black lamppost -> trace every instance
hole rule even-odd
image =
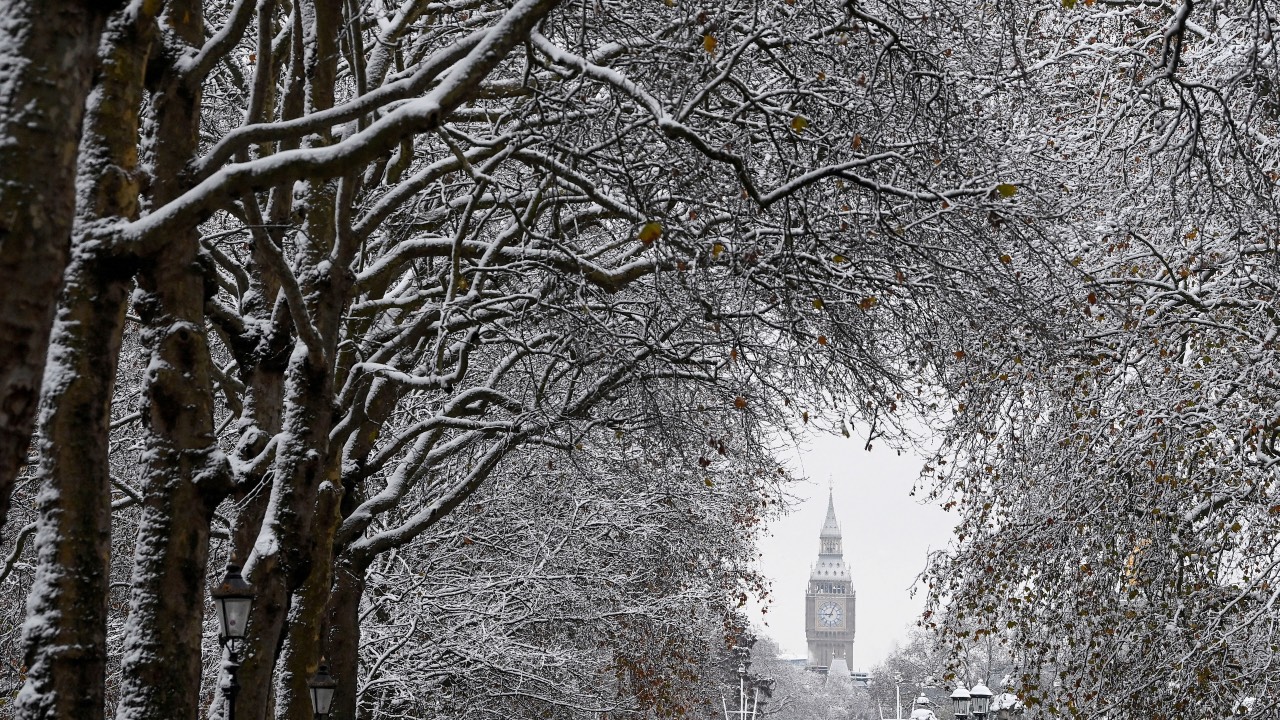
[[[972,712],[976,720],[984,720],[988,713],[990,700],[992,696],[991,690],[984,684],[981,683],[970,690],[970,694],[972,701]]]
[[[328,719],[337,684],[335,679],[329,673],[329,667],[327,663],[322,662],[316,675],[309,680],[308,684],[315,716],[324,720]]]
[[[228,658],[226,666],[229,681],[222,688],[227,707],[226,720],[234,720],[234,706],[239,687],[236,675],[239,667],[237,650],[245,635],[247,622],[254,595],[253,588],[242,578],[239,564],[228,563],[223,580],[211,590],[219,623],[219,635],[221,643],[227,648]]]
[[[971,694],[963,685],[959,685],[952,693],[950,697],[953,702],[954,710],[954,715],[957,720],[965,720],[970,712]]]

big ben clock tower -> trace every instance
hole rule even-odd
[[[808,669],[825,672],[837,658],[843,661],[837,664],[846,668],[851,667],[855,626],[855,594],[851,587],[851,575],[843,559],[841,532],[835,514],[833,499],[829,494],[828,510],[820,534],[820,544],[818,560],[812,567],[806,598],[806,634],[808,646]]]

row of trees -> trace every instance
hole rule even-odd
[[[714,652],[705,639],[750,586],[751,533],[783,482],[768,441],[787,426],[838,426],[852,414],[879,432],[908,412],[932,418],[947,441],[930,468],[934,496],[959,508],[958,547],[932,564],[930,624],[961,649],[999,633],[1012,644],[1022,695],[1055,711],[1131,717],[1267,706],[1274,689],[1275,410],[1277,110],[1272,3],[1043,2],[583,1],[135,0],[127,3],[17,0],[0,9],[0,496],[8,641],[20,718],[189,718],[220,714],[212,630],[192,607],[226,558],[241,560],[256,590],[238,716],[307,718],[306,680],[327,656],[341,678],[340,716],[486,712],[510,703],[552,714],[690,712]]]
[[[0,23],[2,199],[0,390],[0,506],[13,505],[3,523],[5,637],[15,718],[222,718],[214,628],[198,607],[226,560],[240,561],[257,592],[238,678],[237,718],[311,718],[306,683],[326,657],[340,681],[334,717],[684,715],[715,694],[713,666],[729,612],[759,586],[748,565],[759,520],[777,506],[785,477],[769,454],[778,428],[888,417],[912,404],[913,348],[931,346],[931,318],[969,306],[979,277],[1013,277],[985,217],[1003,212],[1009,196],[960,104],[942,34],[948,20],[887,3],[577,1],[134,0],[118,6],[81,0],[15,0]]]

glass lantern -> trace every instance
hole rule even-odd
[[[989,705],[992,694],[991,690],[984,684],[979,684],[970,690],[970,694],[972,702],[972,712],[975,716],[982,717],[987,715],[989,710]]]
[[[241,576],[239,564],[228,563],[224,579],[210,592],[214,600],[219,624],[219,633],[223,641],[239,640],[244,638],[249,614],[254,595],[253,588]]]
[[[315,676],[308,681],[308,685],[312,700],[314,713],[326,718],[329,715],[337,684],[335,680],[329,673],[329,667],[327,663],[322,663]]]
[[[952,693],[950,697],[953,703],[955,717],[962,718],[969,716],[970,708],[971,697],[970,693],[963,685],[959,685]]]

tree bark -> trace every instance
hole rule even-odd
[[[199,716],[202,661],[202,626],[211,521],[215,507],[231,492],[230,467],[215,438],[213,384],[204,310],[206,273],[199,261],[199,228],[194,226],[176,231],[153,256],[141,259],[134,305],[144,327],[143,342],[151,360],[144,381],[144,431],[143,494],[121,671],[122,679],[117,717],[123,720],[194,720]],[[204,41],[204,22],[200,0],[170,0],[159,23],[167,29],[158,60],[160,66],[150,97],[151,129],[149,166],[153,167],[153,204],[162,206],[185,190],[184,170],[199,150],[200,78],[186,76],[179,60],[197,53]]]
[[[40,406],[39,527],[36,579],[29,597],[24,639],[27,680],[19,695],[15,716],[21,720],[67,720],[103,716],[105,691],[106,631],[110,544],[111,500],[109,457],[110,411],[132,274],[130,262],[111,256],[110,238],[101,236],[98,229],[102,219],[136,217],[139,184],[136,175],[138,114],[142,91],[141,80],[152,19],[143,11],[117,14],[108,28],[99,84],[89,98],[80,155],[78,214],[71,261],[54,331]]]
[[[352,281],[349,268],[354,245],[343,242],[347,210],[337,182],[327,178],[309,181],[301,209],[306,219],[306,232],[301,235],[295,266],[306,308],[290,308],[299,338],[286,370],[285,411],[274,467],[271,496],[255,552],[247,566],[251,579],[269,602],[250,622],[255,642],[241,674],[254,696],[245,705],[246,718],[260,720],[269,714],[267,688],[274,688],[275,717],[308,720],[312,717],[307,682],[320,660],[320,626],[327,604],[332,574],[333,537],[337,527],[342,491],[338,455],[330,448],[329,435],[333,423],[334,365],[343,309],[347,307]],[[341,0],[302,0],[296,5],[295,30],[301,39],[301,76],[305,78],[305,111],[312,112],[333,107],[337,75],[338,41],[343,18]],[[305,337],[304,324],[315,330],[315,337]],[[333,141],[327,134],[314,142],[326,144]]]
[[[111,522],[111,496],[108,454],[111,401],[128,297],[129,275],[91,257],[77,257],[69,269],[64,302],[55,326],[41,413],[37,553],[37,573],[28,601],[28,615],[23,634],[27,680],[19,694],[15,718],[22,720],[74,720],[102,716],[105,691],[106,631]]]
[[[45,369],[46,352],[70,247],[70,237],[75,214],[76,163],[86,97],[90,89],[98,40],[105,16],[116,3],[85,0],[11,0],[0,5],[0,529],[6,521],[13,483],[25,462]]]
[[[329,603],[326,633],[326,643],[332,674],[338,683],[333,702],[332,720],[356,720],[358,708],[357,684],[360,640],[360,604],[366,585],[366,568],[364,563],[345,558],[336,562],[333,583],[333,593]]]
[[[337,466],[333,464],[330,470],[332,477],[319,488],[314,528],[316,539],[311,548],[312,555],[308,577],[292,596],[287,623],[287,633],[278,664],[276,681],[278,702],[275,717],[279,720],[309,720],[314,714],[307,684],[326,653],[323,643],[326,614],[334,579],[333,538],[340,519],[339,512],[342,490],[337,478]]]
[[[276,717],[292,717],[300,711],[299,702],[307,702],[305,681],[318,664],[318,651],[308,657],[299,643],[304,639],[292,625],[306,622],[292,607],[294,602],[306,601],[305,616],[323,612],[324,602],[316,610],[317,591],[327,599],[327,569],[314,567],[318,558],[324,566],[331,551],[337,520],[337,500],[321,500],[321,481],[330,480],[327,496],[339,491],[336,459],[330,456],[327,437],[331,425],[332,379],[327,367],[313,367],[300,343],[289,368],[286,394],[289,399],[277,455],[268,510],[253,556],[246,567],[257,592],[249,629],[251,646],[241,670],[242,695],[237,707],[237,718],[259,720],[268,716],[271,688],[275,688]],[[276,661],[286,634],[286,615],[290,624],[289,668]]]

